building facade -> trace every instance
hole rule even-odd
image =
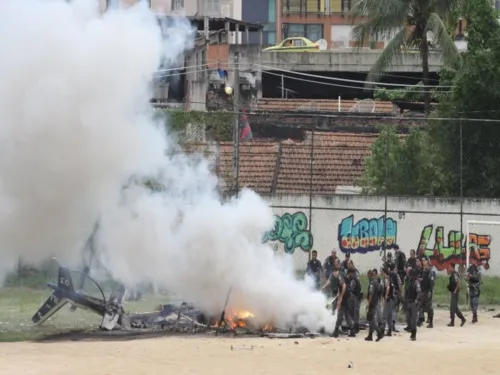
[[[352,36],[352,25],[349,16],[354,0],[251,0],[243,3],[242,16],[243,21],[265,24],[263,43],[271,45],[281,42],[285,38],[296,36],[302,36],[314,41],[325,39],[330,49],[349,47],[354,44]],[[382,48],[386,41],[374,39],[373,48]]]
[[[242,0],[99,0],[100,6],[102,10],[112,6],[130,6],[135,4],[140,1],[147,1],[150,8],[159,14],[168,14],[177,13],[189,16],[228,17],[228,18],[241,19],[242,15]]]

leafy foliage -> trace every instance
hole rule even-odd
[[[365,191],[378,194],[403,195],[440,195],[442,182],[435,165],[437,163],[436,154],[431,150],[432,145],[427,132],[418,128],[411,129],[407,136],[402,136],[397,133],[395,128],[391,126],[385,126],[380,128],[380,135],[372,146],[372,153],[365,161],[365,171],[361,183]]]
[[[429,69],[428,62],[431,46],[436,46],[446,63],[457,59],[459,55],[453,39],[447,31],[447,27],[445,23],[449,24],[460,4],[460,0],[385,0],[382,6],[380,0],[358,0],[353,9],[353,22],[360,21],[358,25],[354,26],[353,34],[359,45],[364,45],[374,37],[393,37],[387,45],[368,74],[367,81],[374,81],[379,79],[383,71],[392,65],[402,63],[402,54],[408,50],[415,49],[419,51],[422,62],[423,81],[424,86],[429,86]],[[426,92],[424,96],[427,111],[430,111],[430,93]],[[432,35],[432,40],[429,46],[428,35]],[[424,92],[429,89],[425,87]]]
[[[214,140],[225,141],[232,141],[232,132],[234,121],[234,114],[230,112],[220,111],[187,111],[165,109],[167,110],[158,110],[158,116],[165,116],[167,127],[179,133],[185,131],[190,123],[193,127],[200,126],[206,126],[205,130],[207,138]]]
[[[436,112],[432,114],[426,127],[410,133],[404,141],[386,130],[382,132],[379,140],[373,144],[372,155],[366,162],[366,170],[362,180],[364,189],[381,193],[400,194],[424,194],[454,196],[485,197],[498,197],[500,193],[500,112],[498,105],[500,97],[500,64],[500,27],[496,14],[488,0],[469,0],[464,6],[464,16],[467,21],[467,31],[468,51],[463,54],[461,63],[454,62],[444,67],[440,73],[441,83],[453,86],[449,93],[439,93],[439,104]],[[389,157],[385,153],[387,149],[386,142],[389,142]]]
[[[423,83],[419,82],[418,84],[406,87],[401,89],[397,89],[389,90],[385,88],[377,88],[374,92],[374,97],[376,100],[389,101],[399,101],[418,102],[422,102],[424,99],[423,90]],[[431,99],[437,99],[439,93],[433,89],[431,92]]]
[[[453,87],[449,95],[443,98],[435,117],[448,118],[460,118],[464,120],[440,121],[432,121],[429,130],[436,149],[440,150],[443,162],[440,169],[448,182],[448,194],[460,195],[460,157],[462,156],[463,192],[464,196],[497,197],[500,193],[500,123],[491,120],[500,120],[500,112],[498,106],[500,99],[500,92],[497,88],[500,84],[500,67],[498,63],[500,56],[500,29],[496,14],[488,0],[470,0],[466,6],[468,51],[463,55],[463,66],[454,72],[452,83]],[[462,130],[462,155],[460,151],[460,130]]]

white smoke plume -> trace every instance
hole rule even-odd
[[[4,52],[0,64],[0,276],[14,268],[20,258],[35,265],[53,255],[64,264],[77,267],[81,262],[82,248],[96,221],[100,220],[97,244],[99,261],[113,277],[130,286],[143,282],[149,282],[179,294],[211,313],[220,313],[229,287],[234,287],[230,307],[252,311],[257,319],[264,323],[273,319],[278,325],[297,320],[311,329],[321,326],[331,327],[334,318],[326,309],[323,294],[312,291],[303,281],[296,280],[290,258],[277,256],[261,240],[264,233],[274,225],[271,208],[252,191],[243,191],[238,199],[222,204],[216,192],[216,179],[210,172],[208,163],[179,153],[172,137],[166,136],[164,127],[153,120],[153,110],[149,107],[150,81],[162,58],[175,62],[192,43],[192,30],[186,19],[180,19],[161,33],[155,17],[144,4],[125,9],[114,9],[102,16],[92,1],[3,0],[0,4],[0,50]],[[124,189],[131,177],[139,178],[150,175],[167,188],[163,193],[152,193],[139,184],[130,184]]]

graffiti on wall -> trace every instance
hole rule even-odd
[[[302,211],[291,213],[285,213],[280,216],[275,214],[275,224],[273,229],[265,234],[264,238],[264,242],[273,241],[278,241],[282,243],[284,247],[284,251],[289,254],[293,254],[298,247],[305,252],[309,252],[313,246],[313,236],[309,228],[309,225],[307,217]]]
[[[432,264],[439,270],[444,270],[452,262],[456,264],[465,264],[466,260],[466,250],[465,246],[467,242],[464,235],[460,231],[450,230],[445,238],[444,226],[438,226],[434,229],[434,225],[426,225],[422,231],[418,247],[419,250],[424,250],[426,255],[430,258]],[[471,249],[470,256],[478,260],[478,264],[487,269],[489,268],[491,236],[486,234],[469,233],[470,240],[468,241]],[[434,239],[432,240],[432,235],[434,231]]]
[[[387,237],[386,245],[386,249],[392,249],[396,243],[397,239],[397,222],[391,218],[386,219],[384,215],[378,218],[370,218],[372,219],[363,218],[354,223],[354,215],[350,215],[342,220],[338,228],[338,239],[339,247],[342,252],[359,253],[364,254],[368,252],[379,250],[383,248],[385,237]]]

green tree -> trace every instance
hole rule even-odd
[[[462,182],[464,196],[487,197],[498,197],[500,193],[500,121],[500,111],[498,105],[500,101],[500,66],[498,62],[500,58],[500,27],[497,20],[497,15],[488,0],[468,0],[465,10],[465,17],[467,21],[467,32],[468,50],[463,56],[463,63],[460,69],[452,70],[452,88],[449,94],[442,98],[437,112],[434,117],[456,119],[447,121],[431,121],[429,132],[435,148],[440,153],[441,163],[436,166],[446,181],[446,195],[460,195]],[[462,165],[462,180],[459,166]]]
[[[443,182],[435,166],[438,157],[432,148],[432,144],[426,131],[415,128],[410,129],[409,134],[405,136],[399,135],[394,126],[381,127],[379,138],[372,144],[371,155],[366,158],[364,174],[361,181],[362,186],[366,192],[378,194],[401,195],[441,195]]]
[[[430,114],[430,106],[431,98],[429,90],[429,53],[433,45],[439,50],[445,62],[450,62],[460,57],[453,40],[446,28],[450,23],[460,5],[460,0],[385,0],[381,2],[377,0],[358,0],[353,7],[353,22],[360,21],[353,29],[353,35],[360,45],[364,45],[374,37],[387,37],[395,35],[384,49],[368,75],[367,81],[376,81],[387,68],[393,65],[402,63],[402,54],[411,48],[419,51],[421,57],[424,89],[424,99],[426,112]],[[432,42],[428,42],[428,36],[432,36]]]

